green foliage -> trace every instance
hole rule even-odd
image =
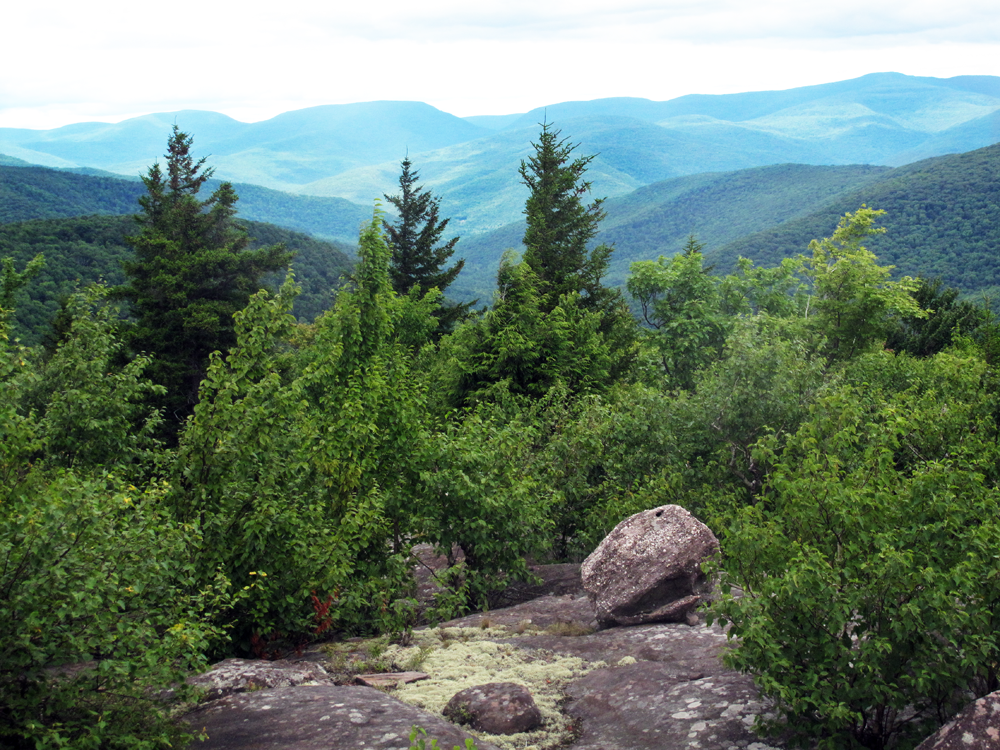
[[[508,580],[529,578],[526,556],[545,552],[553,528],[550,510],[553,500],[551,489],[539,480],[539,451],[546,441],[551,399],[523,407],[502,393],[494,403],[484,404],[464,415],[461,420],[443,425],[440,431],[421,440],[418,449],[419,477],[407,491],[408,509],[420,539],[426,540],[454,563],[453,548],[457,546],[463,553],[466,572],[464,583],[470,603],[481,606],[490,590],[502,587]]]
[[[5,746],[38,748],[77,747],[168,747],[184,733],[169,723],[170,703],[155,698],[155,691],[178,685],[189,670],[206,668],[204,653],[221,632],[204,624],[204,613],[228,604],[224,582],[195,589],[190,566],[190,550],[197,533],[173,521],[163,504],[163,491],[136,492],[111,475],[88,480],[67,473],[34,471],[14,486],[5,488],[1,499],[0,552],[7,563],[0,581],[0,613],[6,626],[0,639],[0,738]]]
[[[458,404],[470,403],[481,397],[495,383],[506,383],[512,393],[538,398],[558,383],[565,384],[574,394],[604,390],[631,364],[630,347],[615,348],[616,341],[600,331],[606,314],[588,310],[576,293],[567,294],[554,306],[547,309],[533,268],[525,262],[517,263],[512,255],[504,255],[498,275],[498,292],[494,307],[480,319],[457,333],[454,345],[465,349],[458,374]]]
[[[7,320],[8,316],[13,312],[16,295],[27,283],[43,269],[45,264],[44,257],[39,254],[26,264],[23,272],[16,272],[13,257],[6,257],[0,260],[0,323],[6,334]]]
[[[619,384],[604,395],[554,402],[548,411],[546,443],[538,453],[540,483],[552,491],[554,501],[550,513],[554,522],[553,556],[557,559],[583,559],[621,520],[634,513],[669,502],[676,502],[681,468],[678,464],[682,451],[678,445],[685,439],[679,432],[673,401],[658,390],[641,385]]]
[[[824,207],[817,206],[811,213],[722,246],[715,245],[708,255],[721,268],[729,268],[739,256],[749,257],[761,264],[776,265],[784,258],[796,256],[810,239],[821,236],[836,218],[864,203],[886,210],[885,234],[871,237],[869,247],[883,262],[895,266],[900,274],[941,279],[945,285],[961,289],[965,294],[976,295],[1000,284],[1000,266],[995,250],[996,228],[1000,222],[1000,189],[996,177],[1000,156],[1000,144],[985,148],[923,160],[889,171],[870,184],[847,191]]]
[[[193,419],[181,438],[173,500],[180,518],[198,521],[205,537],[199,552],[203,577],[219,566],[248,594],[235,614],[235,644],[240,651],[288,649],[308,640],[317,626],[311,597],[332,598],[329,620],[334,628],[364,631],[405,628],[409,617],[405,602],[407,571],[403,541],[412,534],[412,512],[405,497],[393,488],[416,477],[410,456],[420,444],[423,392],[408,372],[413,353],[398,335],[400,319],[416,326],[420,307],[411,298],[398,299],[389,287],[388,250],[380,234],[381,215],[362,231],[356,288],[339,296],[336,308],[319,319],[311,338],[297,352],[286,349],[293,321],[288,314],[296,288],[289,280],[276,298],[260,292],[237,318],[237,344],[226,359],[214,354]],[[436,301],[433,295],[423,307],[427,325],[432,325],[428,309]]]
[[[432,739],[429,748],[426,744],[427,733],[423,728],[414,725],[411,730],[409,737],[411,744],[410,750],[438,750],[438,740]],[[464,750],[476,750],[477,747],[471,738],[467,738],[464,743]],[[456,745],[453,750],[463,750]]]
[[[232,317],[260,287],[262,276],[286,266],[291,257],[280,245],[253,251],[248,250],[249,238],[235,220],[237,196],[230,183],[224,183],[204,202],[196,197],[212,171],[202,171],[205,159],[196,162],[190,152],[192,138],[175,127],[168,143],[166,175],[156,163],[142,179],[148,193],[139,200],[143,212],[136,217],[141,232],[126,239],[135,249],[135,258],[122,264],[129,282],[115,289],[117,298],[129,301],[136,324],[131,334],[133,349],[154,355],[151,371],[154,380],[168,388],[163,403],[169,434],[191,413],[210,353],[227,349],[236,342]]]
[[[627,289],[640,306],[643,319],[651,329],[646,338],[665,375],[667,387],[691,388],[695,372],[717,358],[725,338],[727,319],[721,315],[718,282],[704,267],[701,244],[691,237],[684,252],[669,259],[661,255],[658,261],[641,261],[632,264]]]
[[[120,265],[134,257],[124,238],[136,230],[133,216],[85,216],[75,218],[25,222],[0,226],[0,243],[18,264],[25,264],[38,254],[46,256],[46,263],[19,297],[14,316],[14,333],[28,344],[40,344],[66,298],[83,285],[100,282],[116,285],[126,281]],[[255,250],[267,245],[283,244],[296,254],[293,266],[302,278],[303,292],[297,299],[292,313],[309,322],[332,305],[332,289],[354,268],[350,257],[356,250],[344,244],[323,241],[272,225],[238,221],[252,238],[248,249]],[[266,277],[266,281],[281,281],[274,273]]]
[[[787,335],[785,322],[761,316],[735,322],[720,359],[698,374],[694,394],[678,401],[677,430],[682,424],[699,425],[700,430],[688,431],[689,448],[704,462],[701,477],[714,482],[722,494],[739,498],[741,504],[757,499],[771,467],[755,451],[756,444],[765,437],[781,445],[806,419],[815,400],[830,384],[838,381],[839,375],[830,371],[826,360],[799,337]],[[690,500],[684,503],[691,511],[703,513],[709,509]]]
[[[95,175],[28,165],[13,168],[0,165],[0,224],[42,219],[56,219],[98,214],[119,216],[134,214],[136,201],[146,192],[140,179],[107,174]],[[266,188],[257,184],[233,183],[240,198],[240,217],[255,223],[268,223],[336,241],[355,241],[358,224],[367,218],[367,210],[362,206],[341,198],[294,194]],[[211,178],[203,187],[214,191],[223,183]]]
[[[803,314],[806,306],[805,286],[798,275],[801,269],[801,260],[788,258],[782,260],[778,266],[772,268],[755,266],[748,258],[738,258],[736,272],[723,278],[720,283],[721,307],[727,315],[754,315],[763,314],[776,317],[788,318]]]
[[[497,290],[493,309],[460,329],[442,348],[449,371],[439,389],[450,406],[467,406],[485,397],[499,383],[513,394],[539,398],[557,385],[565,385],[574,395],[602,391],[630,371],[637,351],[635,324],[618,293],[600,285],[612,249],[603,245],[590,251],[587,246],[603,216],[599,200],[587,206],[581,201],[591,184],[581,181],[591,158],[569,159],[575,147],[559,140],[559,134],[545,123],[533,157],[519,169],[523,180],[531,192],[525,206],[527,225],[524,241],[527,249],[521,262],[514,251],[504,253],[497,276]]]
[[[117,177],[98,177],[35,166],[11,167],[0,166],[0,224],[39,219],[47,219],[96,214],[128,214],[133,212],[137,198],[142,194],[142,186],[138,181]]]
[[[729,665],[753,674],[763,693],[776,700],[781,721],[770,728],[791,730],[800,740],[826,747],[884,747],[898,738],[901,747],[911,746],[964,705],[967,689],[981,695],[997,688],[998,635],[996,579],[1000,574],[995,552],[1000,539],[996,430],[992,414],[995,398],[985,386],[985,363],[967,355],[944,352],[924,361],[883,353],[863,356],[858,373],[887,373],[878,381],[849,382],[817,400],[812,416],[783,448],[771,438],[760,441],[755,456],[772,465],[761,504],[742,508],[717,523],[724,529],[725,579],[743,589],[743,598],[724,597],[713,609],[716,618],[733,623],[729,634],[738,642],[725,658]],[[890,383],[911,385],[894,391]]]
[[[994,316],[984,304],[977,304],[967,300],[959,300],[959,289],[944,288],[941,279],[928,280],[920,277],[912,295],[920,309],[927,312],[925,316],[912,315],[900,317],[886,339],[886,348],[897,351],[903,351],[919,356],[929,356],[942,350],[951,345],[955,337],[960,335],[973,336],[984,333],[990,324],[994,323]]]
[[[577,146],[559,139],[560,131],[551,129],[549,123],[543,123],[538,143],[533,145],[535,152],[526,163],[522,160],[519,171],[523,184],[531,191],[524,210],[527,220],[523,243],[525,247],[524,262],[536,273],[543,311],[549,311],[558,304],[563,295],[574,293],[580,295],[587,307],[596,310],[608,310],[617,301],[618,295],[603,287],[599,281],[606,272],[612,248],[603,244],[590,251],[587,244],[596,236],[599,223],[605,217],[601,207],[604,199],[598,199],[585,206],[583,199],[592,186],[582,178],[594,156],[570,159]]]
[[[28,350],[0,342],[0,555],[0,621],[0,744],[16,748],[150,748],[176,746],[187,734],[169,721],[173,702],[188,695],[179,685],[188,670],[205,667],[204,653],[223,633],[207,623],[213,613],[232,604],[224,578],[195,579],[192,553],[200,538],[198,528],[176,522],[164,500],[169,488],[155,482],[140,490],[128,483],[129,461],[145,448],[135,424],[135,400],[150,384],[141,379],[142,361],[108,376],[108,359],[118,346],[110,334],[109,315],[97,305],[98,291],[74,301],[75,318],[66,342],[41,369]],[[176,689],[173,699],[155,697],[169,686]]]
[[[115,333],[120,326],[117,309],[103,303],[108,291],[105,287],[93,286],[67,299],[68,326],[63,339],[38,369],[38,379],[32,383],[25,383],[21,391],[22,405],[34,409],[39,418],[39,434],[46,442],[47,461],[53,465],[66,466],[131,465],[134,470],[152,467],[159,444],[154,437],[162,418],[146,404],[151,393],[162,395],[164,389],[142,377],[150,362],[150,357],[140,356],[119,366],[124,357],[124,346]]]
[[[408,294],[415,285],[421,298],[434,287],[443,293],[459,274],[466,263],[462,258],[450,268],[443,268],[454,253],[459,238],[455,237],[436,247],[450,220],[439,218],[439,199],[418,184],[419,173],[411,170],[412,162],[406,157],[401,163],[402,171],[399,178],[400,194],[396,196],[385,195],[386,200],[396,208],[400,217],[395,223],[383,222],[387,242],[392,252],[390,267],[392,287],[400,295]],[[437,314],[443,329],[448,330],[460,319],[467,315],[472,303],[439,307]]]
[[[876,265],[876,256],[860,244],[865,237],[886,231],[874,226],[876,219],[885,213],[862,206],[857,212],[844,214],[831,238],[811,241],[809,248],[813,255],[803,258],[803,273],[812,285],[813,296],[807,308],[807,316],[812,315],[813,325],[827,337],[827,353],[833,359],[846,359],[875,345],[881,345],[892,328],[895,316],[927,317],[911,294],[918,286],[909,276],[896,281],[888,281],[892,268]]]

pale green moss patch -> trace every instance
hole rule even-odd
[[[452,696],[465,688],[492,682],[513,682],[525,686],[531,693],[543,717],[543,727],[537,731],[512,735],[489,735],[478,733],[482,738],[506,750],[548,750],[562,745],[573,737],[572,721],[558,709],[566,684],[597,668],[607,667],[604,662],[588,662],[577,657],[568,657],[541,650],[521,650],[509,644],[496,643],[494,639],[509,638],[513,635],[502,627],[484,628],[437,628],[414,632],[412,642],[408,647],[390,646],[382,656],[398,664],[407,663],[422,654],[421,670],[430,675],[429,679],[406,685],[392,691],[392,695],[409,704],[440,714]]]

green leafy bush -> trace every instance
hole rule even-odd
[[[901,392],[883,391],[875,385],[846,385],[818,399],[812,416],[782,450],[774,438],[762,441],[754,455],[773,466],[761,502],[715,522],[724,531],[725,579],[743,590],[743,598],[725,596],[713,609],[715,618],[729,623],[737,646],[724,657],[728,665],[753,674],[763,694],[775,699],[780,720],[763,728],[791,730],[800,741],[828,748],[910,746],[948,718],[971,697],[996,689],[1000,644],[998,581],[1000,577],[1000,492],[996,489],[998,451],[991,393],[984,387],[985,365],[976,357],[946,352],[924,361],[901,357],[894,365],[922,381]],[[892,354],[871,355],[887,366]]]
[[[490,590],[504,585],[508,578],[526,578],[528,574],[526,556],[543,551],[549,543],[552,523],[549,512],[553,493],[538,479],[538,449],[544,442],[545,403],[523,405],[518,400],[500,396],[498,402],[486,403],[442,427],[441,431],[420,441],[418,451],[419,478],[406,490],[418,537],[434,545],[439,552],[451,557],[455,545],[464,553],[466,577],[453,583],[466,586],[470,603],[481,604]]]
[[[200,535],[196,526],[177,523],[163,501],[168,488],[157,484],[140,491],[110,466],[93,466],[96,461],[108,461],[116,440],[132,427],[130,405],[110,402],[144,390],[137,365],[103,378],[106,353],[114,349],[102,314],[82,309],[65,344],[41,378],[29,352],[0,340],[0,561],[0,745],[18,748],[148,748],[174,746],[186,735],[170,722],[171,700],[161,696],[163,690],[182,681],[188,670],[204,666],[204,651],[223,633],[205,623],[213,611],[231,605],[224,578],[196,582],[191,554]],[[81,372],[86,381],[54,393],[35,410],[24,409],[24,394],[53,373]],[[128,460],[130,441],[119,446]],[[107,432],[93,429],[96,418]]]
[[[411,744],[410,750],[438,750],[439,747],[437,739],[432,739],[429,747],[426,743],[427,733],[422,727],[414,726],[411,730],[409,737]],[[467,738],[464,743],[464,750],[477,750],[477,747],[471,738]],[[455,745],[453,750],[462,750],[459,746]]]
[[[198,523],[203,533],[199,561],[204,578],[220,567],[246,595],[232,616],[236,649],[265,656],[300,646],[326,628],[367,632],[405,629],[412,618],[407,598],[410,581],[405,544],[415,528],[407,497],[393,488],[416,477],[412,459],[422,433],[422,388],[409,371],[414,336],[433,327],[432,302],[394,296],[388,282],[388,251],[379,232],[379,214],[361,236],[361,258],[354,290],[340,293],[336,308],[322,317],[300,349],[288,351],[294,321],[289,314],[297,289],[289,279],[276,297],[260,292],[236,318],[237,343],[227,357],[213,355],[194,415],[181,436],[172,497],[179,519]],[[318,623],[314,596],[328,607]]]

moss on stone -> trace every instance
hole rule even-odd
[[[415,631],[409,647],[390,646],[382,656],[395,663],[406,663],[422,652],[422,670],[430,675],[428,679],[402,686],[392,693],[397,699],[440,715],[451,696],[466,688],[493,682],[512,682],[523,685],[530,691],[543,717],[543,725],[539,730],[512,735],[477,735],[505,750],[548,750],[565,744],[573,738],[572,720],[560,711],[565,685],[593,670],[608,666],[603,662],[591,662],[542,650],[525,650],[496,640],[512,637],[513,633],[500,626],[483,628],[437,628]]]

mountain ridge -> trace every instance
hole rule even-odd
[[[442,200],[442,211],[455,217],[467,235],[492,231],[517,218],[522,193],[516,172],[544,118],[553,123],[585,154],[597,154],[590,174],[598,194],[614,196],[669,177],[793,162],[822,165],[866,163],[894,166],[921,158],[982,147],[1000,140],[1000,76],[966,76],[944,79],[875,72],[858,78],[783,90],[714,95],[692,94],[661,102],[631,96],[551,104],[517,115],[481,115],[461,119],[423,103],[387,101],[318,106],[287,112],[257,123],[241,123],[222,114],[196,110],[148,115],[114,124],[80,123],[48,131],[0,128],[0,154],[53,167],[82,166],[135,175],[158,158],[173,122],[194,135],[196,153],[208,155],[219,178],[300,194],[344,198],[364,205],[394,190],[400,161],[407,155]]]

